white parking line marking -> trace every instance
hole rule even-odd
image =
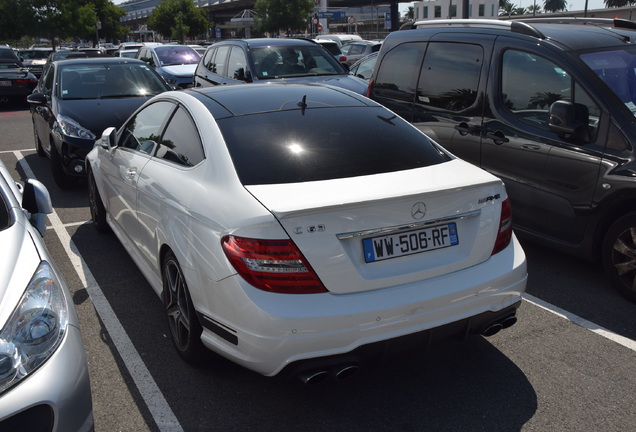
[[[97,312],[103,322],[136,386],[140,393],[160,431],[171,432],[184,432],[177,419],[133,345],[116,315],[88,267],[55,211],[48,215],[52,228],[58,236],[82,283],[86,288]],[[20,151],[13,151],[28,178],[36,178],[30,167],[23,157]]]
[[[594,323],[549,303],[528,294],[524,294],[524,300],[572,322],[592,332],[634,351],[636,351],[636,341],[617,334]]]

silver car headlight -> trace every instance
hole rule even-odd
[[[62,284],[47,261],[42,261],[27,287],[17,307],[0,333],[0,394],[11,387],[34,371],[41,365],[54,353],[61,343],[67,330],[68,320],[68,308]]]
[[[85,128],[75,121],[67,117],[60,115],[58,115],[56,119],[59,127],[64,135],[71,137],[92,140],[96,139],[95,135],[89,130]]]

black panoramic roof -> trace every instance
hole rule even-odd
[[[209,87],[184,90],[191,93],[206,105],[215,118],[221,118],[259,113],[297,109],[313,109],[329,107],[355,107],[378,106],[378,104],[359,95],[336,87],[312,84],[263,83],[258,84]]]
[[[285,39],[279,38],[253,38],[251,39],[230,39],[215,43],[212,45],[217,45],[229,43],[237,43],[252,47],[282,46],[295,46],[304,45],[309,46],[316,45],[316,43],[312,41],[306,39],[292,38]]]

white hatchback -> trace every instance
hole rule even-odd
[[[491,334],[514,323],[527,278],[525,256],[512,231],[511,211],[504,186],[498,178],[451,155],[425,135],[387,109],[362,96],[331,86],[269,83],[168,92],[155,97],[133,114],[120,130],[107,129],[88,156],[89,198],[94,226],[102,232],[111,227],[158,295],[162,295],[174,345],[185,361],[200,361],[205,347],[263,375],[273,376],[285,369],[311,383],[332,375],[342,378],[353,373],[364,359],[393,343],[405,340],[418,344],[454,334]]]

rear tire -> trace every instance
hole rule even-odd
[[[619,293],[631,301],[636,303],[636,212],[631,212],[620,218],[611,225],[605,236],[602,247],[602,257],[604,269],[606,273]]]
[[[88,178],[88,188],[89,206],[93,225],[98,232],[103,233],[110,231],[110,228],[107,222],[107,215],[106,210],[96,185],[95,179],[93,173],[89,169]]]
[[[169,251],[164,258],[162,267],[163,277],[163,297],[166,315],[173,344],[179,355],[185,361],[192,364],[200,364],[204,359],[207,351],[200,339],[202,332],[202,327],[199,321],[191,299],[183,273],[173,252]]]

